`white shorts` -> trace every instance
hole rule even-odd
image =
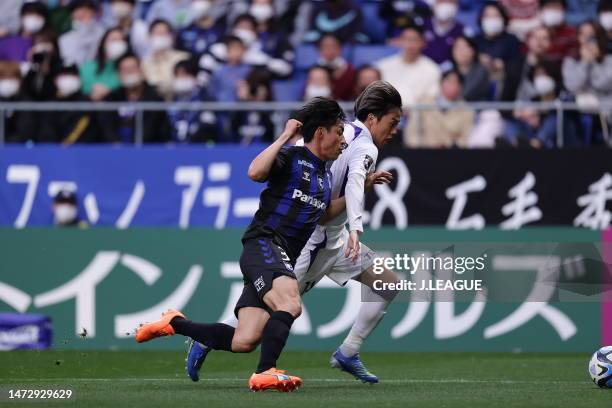
[[[309,240],[297,260],[294,268],[294,272],[298,280],[300,294],[305,293],[313,287],[325,276],[327,276],[339,285],[343,286],[351,279],[359,275],[373,265],[375,256],[375,252],[363,243],[360,243],[360,258],[355,262],[351,259],[344,256],[348,243],[348,232],[347,230],[343,240],[343,245],[334,249],[329,249],[325,248],[325,239],[320,243],[314,243]]]

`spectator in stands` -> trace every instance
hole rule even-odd
[[[429,5],[427,1],[417,0],[382,0],[379,9],[379,16],[387,22],[386,37],[391,38],[398,37],[401,33],[402,29],[409,25],[423,25],[426,19],[430,17],[432,13]]]
[[[252,112],[238,112],[232,115],[231,120],[231,134],[237,136],[239,143],[247,145],[253,143],[269,143],[274,140],[274,125],[272,121],[270,112],[264,112],[254,111]],[[255,68],[249,73],[245,79],[238,82],[237,89],[238,99],[243,102],[265,102],[272,101],[273,97],[271,87],[271,77],[267,70],[260,68]]]
[[[400,53],[380,60],[376,64],[382,75],[382,79],[391,83],[399,92],[405,105],[413,104],[420,100],[437,97],[439,89],[440,70],[437,64],[427,57],[422,55],[422,51],[425,45],[421,28],[417,26],[407,26],[402,32],[399,41]]]
[[[49,23],[55,35],[60,36],[72,29],[72,20],[69,5],[73,0],[46,0],[46,3],[49,10]]]
[[[428,110],[411,114],[408,125],[404,133],[404,142],[406,146],[413,147],[438,148],[466,147],[474,122],[474,114],[472,110],[460,108],[450,109],[445,108],[450,103],[462,103],[462,76],[457,70],[449,70],[442,74],[440,89],[440,96],[436,99],[419,100],[423,103],[429,103],[437,102],[441,109],[436,110]]]
[[[303,96],[303,100],[306,101],[316,97],[332,97],[332,89],[333,79],[332,74],[328,68],[320,66],[312,66],[308,72],[308,73]]]
[[[272,74],[274,78],[284,78],[290,75],[293,71],[293,62],[294,54],[290,47],[289,43],[274,43],[279,45],[278,49],[273,46],[266,48],[259,35],[257,31],[258,25],[254,17],[248,14],[243,14],[238,17],[234,23],[231,32],[233,37],[237,37],[242,41],[245,51],[242,57],[242,63],[250,66],[265,67]],[[199,80],[204,84],[208,82],[210,77],[224,64],[227,62],[227,40],[222,42],[218,42],[212,45],[207,53],[202,56],[199,63],[202,70],[199,75]],[[273,54],[266,54],[267,48]]]
[[[550,31],[544,27],[539,27],[529,32],[526,39],[527,51],[526,55],[517,59],[507,67],[505,80],[501,96],[501,100],[508,101],[520,100],[527,101],[534,99],[538,94],[532,81],[534,68],[539,65],[545,65],[552,71],[558,72],[557,64],[546,57],[546,53],[551,44]],[[561,75],[555,74],[555,78]]]
[[[126,54],[117,61],[117,68],[122,86],[109,94],[105,100],[111,102],[161,102],[162,98],[153,87],[146,82],[137,56],[133,54]],[[136,112],[127,107],[116,112],[105,112],[100,114],[100,124],[103,140],[109,142],[135,143],[136,134]],[[169,139],[170,131],[166,114],[162,111],[144,111],[142,121],[144,142],[163,142]]]
[[[21,8],[20,14],[21,16],[21,22],[18,34],[9,34],[0,39],[0,60],[11,61],[25,62],[29,51],[32,45],[34,35],[40,32],[47,26],[48,11],[45,5],[38,3],[25,3]]]
[[[194,0],[191,4],[191,14],[193,19],[191,24],[180,31],[177,36],[177,49],[188,52],[199,58],[208,48],[211,44],[215,43],[221,39],[225,30],[225,25],[222,19],[217,19],[213,12],[214,3],[210,0]]]
[[[295,56],[293,48],[286,35],[278,26],[275,16],[276,14],[271,0],[253,0],[248,14],[243,17],[252,16],[256,24],[257,41],[260,45],[260,51],[271,59],[267,64],[268,71],[274,74],[276,78],[288,78],[293,72],[293,68]],[[260,65],[255,63],[254,65]]]
[[[98,5],[94,0],[75,0],[70,3],[69,8],[71,12],[72,24],[72,29],[68,32],[62,35],[59,40],[60,54],[64,63],[68,65],[79,65],[87,61],[95,58],[99,43],[101,38],[104,34],[104,27],[97,21]]]
[[[608,54],[612,53],[612,1],[608,0],[600,0],[597,10],[598,16],[598,21],[601,26],[606,33],[607,40],[606,53]]]
[[[99,46],[95,60],[88,61],[81,65],[79,69],[83,88],[83,93],[87,95],[94,101],[99,101],[105,98],[109,92],[118,88],[120,84],[116,66],[116,61],[122,56],[129,52],[129,46],[126,38],[121,29],[118,27],[109,29],[102,38]]]
[[[227,51],[227,62],[216,70],[210,82],[210,90],[211,94],[217,101],[224,102],[233,102],[237,100],[236,85],[240,80],[244,80],[250,71],[252,66],[244,62],[246,50],[245,43],[238,37],[234,36],[230,36],[225,39],[225,44]]]
[[[573,94],[578,105],[584,108],[591,108],[591,112],[597,112],[598,103],[612,103],[612,55],[605,52],[607,39],[604,31],[593,22],[587,21],[578,26],[579,58],[566,57],[562,64],[563,81],[565,88]],[[602,142],[602,134],[610,128],[608,123],[610,118],[599,114],[588,115],[583,116],[583,123],[591,125],[582,130],[596,143]]]
[[[320,39],[318,43],[318,48],[319,54],[318,65],[326,67],[331,70],[333,79],[332,92],[333,99],[346,100],[351,100],[356,74],[355,68],[342,56],[342,44],[340,39],[333,34],[324,34]]]
[[[36,101],[45,101],[53,98],[56,92],[54,82],[55,75],[61,69],[62,65],[61,59],[59,55],[59,48],[56,40],[52,33],[48,31],[43,31],[35,35],[33,39],[33,45],[28,54],[28,69],[26,74],[22,83],[22,89],[25,95],[30,99]]]
[[[327,0],[329,1],[317,2],[313,11],[311,19],[311,31],[307,32],[302,40],[305,42],[317,42],[324,33],[332,33],[338,36],[344,44],[353,41],[364,43],[368,42],[368,38],[361,32],[362,19],[361,8],[353,4],[352,0]]]
[[[147,21],[150,25],[157,20],[167,20],[176,31],[189,25],[192,21],[191,8],[192,0],[156,0],[152,5],[147,14]]]
[[[540,25],[539,0],[500,0],[509,17],[508,31],[516,36],[522,41],[526,38],[527,33]]]
[[[170,96],[172,91],[173,71],[177,62],[191,58],[190,54],[186,52],[174,49],[174,32],[171,25],[166,20],[156,20],[149,26],[149,36],[150,52],[147,57],[143,60],[142,67],[143,72],[148,83],[156,87],[159,93],[165,97]]]
[[[516,36],[507,32],[508,21],[508,17],[505,11],[499,3],[487,3],[481,10],[478,20],[481,31],[474,39],[480,54],[480,61],[483,66],[487,68],[493,81],[502,82],[506,66],[520,55],[520,43]]]
[[[516,120],[509,122],[505,135],[515,144],[522,139],[528,139],[530,146],[552,148],[557,145],[557,110],[545,111],[539,111],[529,108],[520,108],[515,111],[514,115]],[[560,78],[556,78],[556,72],[552,71],[548,65],[539,64],[533,68],[532,78],[537,94],[533,101],[544,102],[553,102],[558,99],[568,99],[562,92],[562,86]],[[579,134],[579,123],[574,112],[564,112],[563,119],[563,127],[564,147],[574,147],[580,145]]]
[[[491,86],[488,72],[486,68],[480,64],[478,51],[473,40],[468,37],[462,35],[457,38],[454,43],[452,49],[452,60],[454,68],[460,73],[463,78],[463,99],[466,101],[485,101],[490,99],[490,90]]]
[[[7,142],[23,142],[34,139],[35,126],[34,114],[30,112],[6,110],[4,113],[5,117],[5,137]],[[0,61],[0,102],[19,102],[28,100],[21,89],[21,72],[18,63],[11,61]]]
[[[542,23],[551,31],[551,45],[546,54],[547,58],[560,62],[564,57],[569,56],[573,57],[577,56],[578,46],[576,29],[566,23],[566,4],[565,0],[540,0],[541,10],[540,15]]]
[[[111,27],[119,27],[123,32],[125,38],[129,38],[130,45],[134,52],[142,59],[148,51],[148,24],[135,16],[135,0],[110,0],[110,4],[109,8],[112,19]]]
[[[456,39],[463,34],[464,30],[463,24],[456,20],[458,9],[458,0],[436,0],[433,7],[433,17],[425,20],[424,29],[424,37],[427,45],[422,53],[434,61],[439,64],[451,60],[451,48]]]
[[[5,0],[0,2],[0,38],[5,37],[18,31],[20,27],[20,11],[23,5],[24,0]]]
[[[67,145],[76,143],[93,142],[98,140],[98,127],[96,121],[96,117],[92,112],[64,110],[65,111],[48,111],[41,114],[37,141],[42,142],[61,143]],[[53,101],[60,102],[84,102],[89,99],[81,92],[81,83],[78,68],[74,65],[64,67],[58,71],[55,77],[55,81],[56,95]]]
[[[62,189],[56,195],[53,200],[52,213],[53,213],[54,225],[58,227],[70,227],[87,228],[88,226],[87,222],[80,220],[78,213],[78,206],[76,193],[73,191]]]
[[[217,121],[215,113],[209,111],[189,110],[173,109],[168,110],[168,116],[171,128],[171,141],[178,143],[191,143],[214,142],[217,138]],[[196,63],[192,60],[186,60],[176,63],[174,70],[173,93],[172,101],[177,102],[197,102],[209,100],[205,90],[200,87],[197,82],[197,74],[198,68]]]
[[[376,81],[381,80],[381,74],[379,70],[373,66],[369,65],[363,65],[357,70],[356,75],[356,79],[355,84],[353,88],[351,100],[357,99],[355,98],[362,93],[368,85]]]

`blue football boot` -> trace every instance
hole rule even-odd
[[[345,357],[338,348],[333,354],[330,360],[330,363],[333,368],[338,368],[354,376],[355,378],[367,383],[378,383],[379,381],[378,377],[368,371],[365,367],[360,358],[358,353],[352,357]]]
[[[186,370],[189,377],[194,381],[199,381],[199,372],[208,354],[212,349],[190,338],[189,343],[188,355],[186,361]]]

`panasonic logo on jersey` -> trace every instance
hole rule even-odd
[[[314,169],[314,165],[311,163],[307,161],[303,160],[298,160],[298,164],[301,165],[308,167],[312,169]]]
[[[326,209],[326,204],[318,199],[316,198],[303,193],[302,191],[298,189],[294,189],[293,192],[292,199],[296,199],[296,198],[303,202],[307,203],[317,208],[324,210]]]

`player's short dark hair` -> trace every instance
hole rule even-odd
[[[357,119],[364,121],[370,113],[379,119],[394,109],[401,109],[402,105],[402,100],[398,91],[388,82],[382,81],[376,81],[367,86],[363,92],[356,98],[354,109]]]
[[[305,143],[310,142],[313,138],[315,133],[318,128],[323,127],[328,130],[335,125],[340,120],[345,121],[345,113],[336,101],[328,98],[320,97],[315,97],[309,101],[299,110],[294,115],[295,119],[299,120],[303,124],[301,132]]]

